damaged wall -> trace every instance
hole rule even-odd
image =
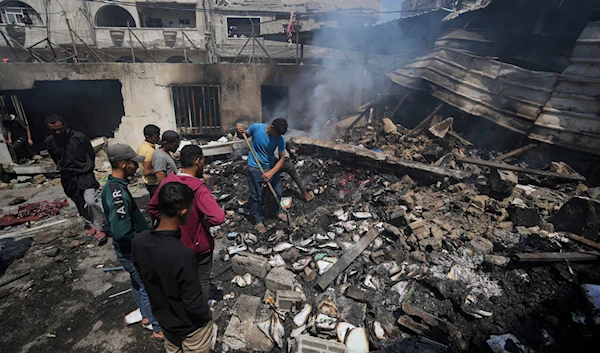
[[[325,92],[331,91],[326,88],[331,85],[327,78],[319,74],[321,66],[219,64],[209,65],[177,64],[128,64],[122,63],[100,64],[41,64],[11,63],[0,65],[0,91],[32,90],[36,81],[84,80],[118,80],[122,86],[123,107],[125,113],[117,130],[114,135],[116,142],[127,143],[133,146],[139,145],[143,139],[142,128],[148,124],[155,124],[163,130],[176,129],[175,111],[173,102],[171,85],[218,85],[220,89],[220,102],[221,130],[226,131],[234,126],[236,121],[243,118],[253,121],[262,121],[261,85],[282,86],[289,86],[289,119],[292,126],[309,126],[312,117],[307,113],[312,86],[323,85]],[[337,95],[329,98],[337,114],[351,113],[357,109],[360,104],[361,81],[364,76],[364,70],[357,66],[336,67],[332,73],[340,80],[335,84],[346,88],[341,92],[336,88]]]

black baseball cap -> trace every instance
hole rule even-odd
[[[130,159],[137,163],[142,163],[145,159],[145,157],[137,154],[129,145],[125,144],[115,144],[109,146],[106,151],[108,156],[109,161],[112,162],[122,161]]]
[[[180,140],[180,135],[176,132],[172,130],[166,130],[162,135],[162,137],[158,144],[160,145],[164,145],[162,144],[170,142],[175,142]]]

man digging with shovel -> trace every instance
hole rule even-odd
[[[255,228],[257,232],[261,234],[266,232],[266,228],[263,223],[262,219],[261,204],[261,197],[262,183],[270,183],[277,196],[274,202],[277,204],[275,208],[278,219],[284,222],[288,222],[288,217],[282,210],[278,200],[281,200],[281,177],[279,172],[285,162],[286,139],[283,135],[287,132],[288,124],[286,120],[282,118],[276,118],[271,125],[257,123],[253,124],[246,130],[243,124],[237,124],[237,131],[246,138],[246,136],[252,136],[248,161],[247,175],[250,192],[250,203],[252,212],[255,222]],[[277,148],[280,157],[276,163],[274,154]]]

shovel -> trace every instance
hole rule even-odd
[[[267,181],[268,186],[279,206],[286,214],[286,216],[288,224],[288,228],[292,229],[291,228],[291,215],[290,215],[288,210],[281,205],[281,201],[277,195],[270,181]],[[247,145],[251,152],[262,174],[264,174],[265,173],[249,141],[246,134],[244,133],[243,132],[243,136]]]

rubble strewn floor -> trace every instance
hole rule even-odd
[[[292,227],[272,219],[265,223],[269,231],[264,235],[253,234],[249,213],[243,151],[212,162],[205,169],[207,183],[227,214],[226,224],[212,230],[217,239],[213,264],[215,321],[219,328],[216,351],[260,351],[287,352],[290,336],[306,323],[305,334],[337,341],[340,335],[360,343],[366,332],[372,351],[393,352],[489,352],[487,341],[493,335],[512,334],[524,345],[538,352],[594,352],[599,330],[581,284],[600,284],[598,261],[519,262],[518,253],[581,252],[595,256],[589,247],[569,239],[569,233],[556,231],[552,217],[574,196],[598,198],[597,191],[577,182],[552,184],[510,172],[497,172],[481,167],[444,162],[445,167],[469,172],[470,177],[460,182],[442,178],[437,182],[425,182],[411,177],[313,155],[300,155],[296,161],[299,173],[316,196],[312,202],[303,201],[289,176],[283,176],[284,196],[292,196]],[[3,352],[145,352],[162,351],[162,345],[139,325],[123,327],[123,316],[136,307],[129,294],[107,298],[130,287],[125,272],[101,270],[118,265],[111,244],[96,247],[93,237],[86,237],[71,204],[58,216],[39,221],[34,226],[68,218],[80,232],[45,231],[35,235],[25,256],[12,262],[0,282],[29,271],[33,272],[0,288],[0,308]],[[422,136],[412,138],[382,135],[375,127],[365,128],[355,136],[346,136],[341,141],[383,151],[407,160],[434,163],[450,151],[461,152],[453,143],[441,146]],[[64,199],[60,186],[46,186],[3,191],[0,203],[5,214],[15,211],[6,205],[13,197],[24,196],[27,202]],[[337,271],[347,254],[364,242],[366,248],[321,289],[326,271]],[[149,199],[145,190],[132,186],[137,202],[143,207]],[[277,317],[269,303],[281,310],[285,305],[293,311]],[[345,332],[339,327],[359,327]],[[305,307],[307,316],[297,315]],[[372,242],[364,240],[375,232]]]

